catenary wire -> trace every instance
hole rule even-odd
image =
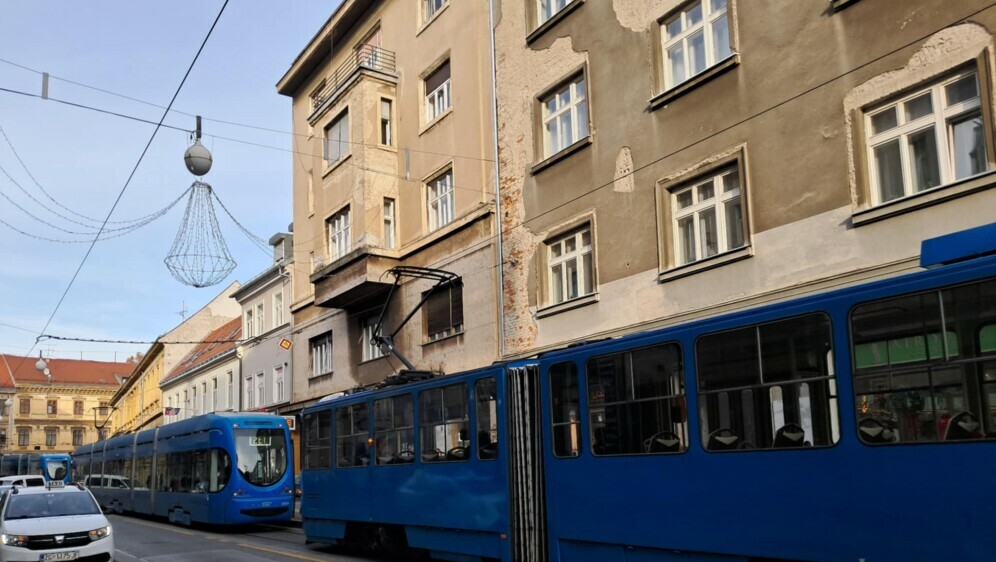
[[[131,182],[168,114],[170,108],[176,100],[219,21],[229,1],[225,0],[183,77],[175,91],[167,107],[134,166],[102,224],[101,231],[106,225]],[[84,265],[91,254],[102,232],[98,232],[91,243],[88,249],[41,331],[42,335],[47,330],[79,275]],[[22,358],[13,372],[18,372],[26,359]],[[38,338],[30,351],[28,356],[38,344]]]

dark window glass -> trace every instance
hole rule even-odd
[[[369,462],[369,453],[368,449],[369,431],[367,404],[362,403],[343,407],[336,410],[336,444],[337,466],[345,468],[367,466]]]
[[[702,440],[707,450],[719,451],[818,446],[829,446],[838,441],[839,431],[829,318],[822,314],[804,316],[703,336],[697,344]]]
[[[462,283],[456,280],[453,284],[435,289],[429,296],[425,305],[426,334],[430,341],[443,338],[463,331]]]
[[[860,305],[851,314],[852,350],[856,410],[859,437],[868,444],[950,441],[996,437],[996,281],[990,280],[942,290],[911,295]]]
[[[572,362],[554,364],[550,369],[550,382],[552,405],[551,415],[554,455],[558,457],[577,457],[581,449],[580,416],[580,404],[578,382],[578,371],[576,365]]]
[[[327,410],[319,412],[304,414],[302,424],[304,432],[304,450],[302,466],[303,470],[324,469],[329,469],[332,465],[331,459],[332,455],[331,430],[331,412]]]
[[[424,462],[463,461],[468,460],[469,435],[468,398],[467,385],[462,383],[444,387],[425,390],[420,393],[420,421],[421,457]]]
[[[646,454],[679,452],[685,449],[687,442],[687,422],[685,413],[684,380],[682,371],[680,347],[676,344],[667,344],[592,358],[587,363],[587,379],[592,452],[597,455]]]
[[[375,462],[377,465],[406,464],[414,462],[415,457],[413,395],[406,394],[374,401],[374,432],[376,448]]]
[[[474,387],[475,401],[475,409],[478,458],[482,460],[492,460],[497,458],[498,452],[498,440],[497,409],[498,405],[496,381],[492,376],[477,380]]]

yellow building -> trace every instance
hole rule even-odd
[[[102,432],[108,436],[112,430],[108,406],[112,396],[134,368],[132,363],[124,363],[60,359],[45,359],[45,368],[42,372],[36,368],[37,358],[0,354],[0,387],[3,381],[13,382],[14,392],[10,405],[6,405],[5,428],[10,438],[3,449],[4,453],[51,452],[71,452],[75,447],[97,440]]]
[[[165,358],[164,344],[157,342],[140,358],[131,376],[124,382],[111,399],[110,404],[114,409],[113,417],[115,433],[125,433],[162,425],[161,393],[159,383],[163,375]]]

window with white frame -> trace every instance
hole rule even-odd
[[[421,0],[423,17],[423,22],[428,22],[447,4],[449,0]]]
[[[208,402],[209,398],[208,393],[207,383],[206,381],[201,384],[201,404],[200,413],[207,413],[210,411]]]
[[[454,189],[452,168],[427,183],[427,198],[429,230],[433,231],[451,222],[454,217]]]
[[[393,103],[390,99],[382,98],[380,104],[380,144],[389,146],[393,145],[392,110]]]
[[[250,338],[257,335],[255,331],[256,324],[254,320],[254,308],[250,307],[244,311],[244,318],[243,333],[245,338]]]
[[[590,224],[547,243],[548,261],[548,304],[556,304],[594,293],[594,272],[592,238]]]
[[[549,157],[563,150],[573,144],[589,136],[589,125],[588,108],[585,77],[583,73],[542,99],[542,116],[544,157]]]
[[[325,128],[324,152],[324,159],[329,165],[339,161],[350,153],[349,132],[349,116],[346,110]]]
[[[346,255],[351,250],[350,229],[350,208],[347,206],[327,220],[327,226],[330,261],[334,261]]]
[[[273,403],[279,403],[285,401],[284,388],[285,383],[284,378],[284,367],[280,365],[275,367],[273,372],[274,380],[274,390]]]
[[[257,393],[256,400],[257,398],[256,407],[260,407],[266,402],[265,397],[265,378],[264,373],[260,372],[256,376]]]
[[[200,415],[201,412],[198,410],[199,406],[198,400],[197,387],[198,386],[194,385],[191,390],[192,390],[192,399],[191,403],[192,415]]]
[[[377,327],[378,316],[372,316],[363,320],[361,325],[362,329],[362,361],[368,361],[380,358],[384,356],[384,354],[379,346],[374,342],[375,330]]]
[[[273,309],[273,324],[275,328],[284,324],[284,319],[283,290],[274,293],[272,301]]]
[[[977,72],[973,69],[953,75],[929,87],[920,89],[886,105],[866,111],[867,149],[874,203],[879,204],[910,195],[986,171],[989,167]]]
[[[552,18],[555,15],[565,8],[572,0],[536,0],[536,2],[538,13],[538,22],[541,24]]]
[[[384,248],[394,249],[396,246],[396,215],[395,200],[390,198],[385,198],[383,206],[384,240]]]
[[[687,5],[675,14],[665,19],[661,25],[665,82],[665,88],[672,88],[695,76],[731,56],[731,38],[728,14],[728,0],[701,0]]]
[[[211,401],[210,405],[211,411],[217,411],[219,406],[218,397],[218,381],[217,377],[212,379],[212,388]]]
[[[425,97],[425,116],[426,122],[430,122],[438,117],[451,107],[451,88],[450,63],[448,60],[424,79]]]
[[[244,409],[249,409],[254,407],[255,401],[255,395],[254,391],[255,387],[254,382],[254,378],[251,374],[250,376],[245,377],[244,383],[245,390]]]
[[[227,409],[234,410],[236,409],[234,402],[235,393],[234,388],[234,375],[232,371],[227,371]]]
[[[330,332],[311,339],[309,342],[309,348],[311,359],[311,376],[318,376],[332,372],[332,334]]]
[[[255,335],[262,335],[265,331],[265,326],[264,303],[265,302],[261,301],[256,304],[255,309],[255,320],[256,324],[255,331]]]
[[[745,232],[742,188],[739,167],[735,165],[670,191],[675,265],[684,265],[744,246],[747,240]]]

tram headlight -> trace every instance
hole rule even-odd
[[[0,536],[0,540],[4,545],[22,547],[26,547],[28,544],[28,536],[2,534]]]
[[[100,528],[89,531],[89,536],[91,541],[95,541],[107,537],[111,532],[111,526],[106,526]]]

